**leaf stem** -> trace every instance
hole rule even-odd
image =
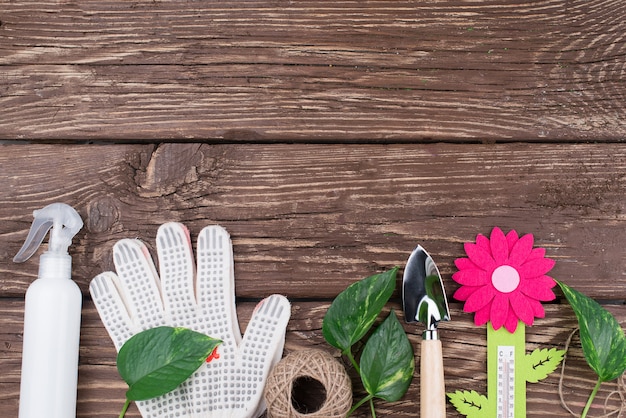
[[[350,348],[349,349],[344,352],[344,353],[348,358],[359,375],[360,376],[361,376],[361,372],[360,368],[353,355]]]
[[[351,408],[346,416],[349,416],[361,406],[372,399],[373,397],[372,395],[368,395],[368,396],[364,398],[352,406],[352,408]],[[375,417],[375,414],[372,416]]]
[[[374,405],[373,398],[370,398],[369,403],[370,403],[370,407],[372,416],[372,418],[376,418],[376,415]]]
[[[582,413],[581,418],[585,418],[600,387],[603,382],[602,379],[599,378],[593,390],[590,395],[588,400]]]
[[[123,418],[124,417],[126,412],[130,405],[131,401],[128,399],[126,399],[125,403],[119,416],[119,418]]]

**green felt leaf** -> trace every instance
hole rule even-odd
[[[457,390],[456,392],[447,394],[450,401],[457,410],[460,413],[470,418],[485,418],[486,411],[488,411],[488,398],[480,394],[473,390],[471,391],[461,391]]]
[[[345,352],[349,351],[352,345],[361,339],[368,331],[391,296],[395,288],[397,267],[388,271],[368,277],[352,284],[337,296],[332,303],[324,317],[322,327],[323,336],[329,344]]]
[[[566,351],[553,348],[551,349],[536,349],[531,353],[526,355],[524,359],[524,368],[520,371],[525,374],[526,380],[528,382],[535,383],[544,379],[557,368],[563,359]]]
[[[221,341],[185,328],[177,328],[161,326],[143,331],[130,338],[121,348],[117,357],[117,367],[121,376],[129,386],[126,396],[130,401],[143,400],[160,396],[173,390],[195,372],[207,359]]]
[[[586,360],[589,365],[596,373],[601,381],[610,381],[620,376],[626,369],[626,338],[623,330],[613,315],[592,299],[561,282],[557,281],[568,301],[572,307],[577,318],[580,329],[580,336],[583,352]]]
[[[402,326],[398,320],[396,314],[392,311],[382,324],[375,330],[368,340],[363,350],[360,362],[361,376],[365,389],[369,394],[387,401],[395,401],[399,399],[405,394],[412,379],[415,367],[414,352],[411,344]]]

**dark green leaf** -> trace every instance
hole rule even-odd
[[[368,340],[362,353],[360,362],[361,376],[364,386],[368,393],[376,397],[389,401],[395,401],[399,399],[405,394],[412,379],[415,367],[413,348],[393,310],[385,321],[377,328]]]
[[[337,296],[329,308],[324,318],[322,328],[323,336],[329,344],[345,352],[349,350],[351,346],[362,338],[368,331],[391,296],[395,288],[397,267],[388,271],[368,277],[352,284]]]
[[[142,331],[129,339],[122,347],[118,353],[117,362],[118,371],[129,387],[126,395],[129,400],[143,400],[160,396],[173,390],[195,372],[206,360],[221,341],[185,328],[175,328],[163,326]]]
[[[578,321],[580,329],[580,337],[584,355],[588,364],[596,373],[601,381],[610,381],[620,376],[626,369],[626,338],[623,330],[615,318],[594,300],[562,283],[557,281],[563,292],[573,309]]]

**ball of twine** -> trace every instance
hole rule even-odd
[[[352,405],[352,389],[350,379],[343,365],[327,352],[317,349],[310,349],[293,352],[280,361],[270,373],[265,387],[264,396],[267,407],[267,418],[344,418]],[[294,403],[293,394],[295,381],[302,378],[316,380],[323,386],[325,393],[325,399],[320,407],[310,413],[299,411]]]

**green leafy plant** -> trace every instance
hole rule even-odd
[[[121,348],[117,357],[117,367],[120,374],[129,387],[126,393],[126,401],[119,417],[123,417],[132,401],[145,400],[163,395],[173,390],[193,374],[214,352],[221,341],[186,328],[161,326],[142,331],[130,338]]]
[[[350,361],[359,375],[368,395],[358,402],[354,404],[348,415],[369,401],[372,416],[376,418],[373,399],[378,398],[388,401],[397,401],[405,394],[412,379],[415,367],[413,348],[396,315],[392,310],[388,316],[372,333],[365,343],[358,363],[353,352],[353,346],[364,338],[379,316],[395,289],[397,268],[368,277],[352,284],[336,297],[329,308],[323,320],[322,331],[324,337],[329,344],[339,349]]]
[[[559,281],[557,282],[571,306],[577,318],[580,330],[580,337],[583,353],[588,364],[598,377],[597,383],[591,393],[580,418],[586,417],[586,416],[597,393],[602,383],[616,379],[623,374],[626,369],[626,338],[623,330],[615,317],[594,300]]]

